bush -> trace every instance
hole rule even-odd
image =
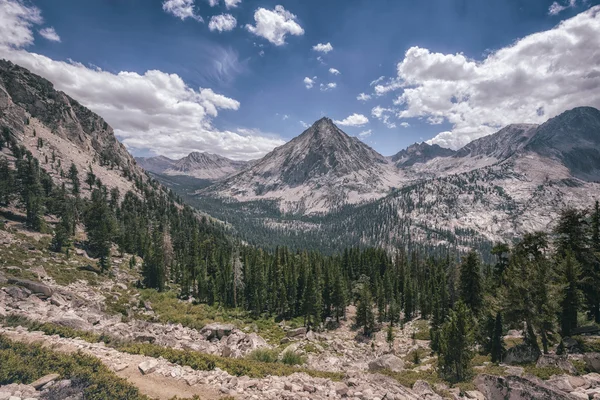
[[[140,394],[137,389],[115,375],[96,358],[81,353],[69,354],[62,354],[43,348],[39,345],[14,342],[0,334],[0,385],[5,385],[13,383],[19,383],[28,384],[50,373],[57,373],[64,379],[71,379],[80,387],[84,389],[84,398],[98,400],[111,400],[121,398],[133,400],[149,400],[146,396]]]
[[[268,349],[257,349],[248,355],[248,359],[260,362],[269,363],[275,363],[278,359],[278,355],[277,351]]]
[[[282,361],[284,364],[292,366],[295,365],[301,365],[305,363],[306,362],[306,358],[296,353],[291,351],[288,351],[283,354],[281,362]]]

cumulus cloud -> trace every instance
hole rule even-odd
[[[256,10],[254,14],[255,25],[246,24],[246,29],[250,32],[256,35],[264,38],[276,46],[280,46],[285,44],[285,39],[288,34],[298,36],[304,35],[304,30],[296,21],[296,16],[280,5],[276,5],[274,10],[269,10],[261,7]]]
[[[553,2],[549,8],[548,13],[550,15],[557,15],[561,13],[563,11],[569,8],[575,7],[576,5],[576,0],[569,0],[565,5],[561,4],[557,1]]]
[[[370,86],[372,86],[376,85],[381,82],[385,79],[385,76],[380,76],[380,77],[372,81],[371,80]]]
[[[208,0],[209,5],[212,7],[214,7],[218,5],[220,0]]]
[[[307,89],[311,89],[314,85],[317,78],[316,76],[312,78],[308,77],[305,77],[303,81]]]
[[[41,36],[50,41],[57,42],[61,42],[60,36],[58,35],[53,27],[48,27],[40,30],[39,32]]]
[[[80,63],[59,61],[18,48],[32,43],[22,29],[18,35],[1,36],[4,40],[0,45],[0,57],[10,60],[51,81],[55,86],[103,117],[114,129],[118,137],[131,150],[148,151],[172,157],[182,157],[195,150],[216,153],[236,159],[250,159],[260,157],[285,142],[275,136],[252,132],[243,135],[240,131],[220,130],[213,126],[213,119],[223,110],[237,110],[241,106],[238,101],[218,93],[209,88],[191,88],[176,74],[171,74],[156,70],[151,70],[141,74],[125,71],[113,73],[96,68],[89,68]],[[21,6],[21,2],[14,0],[1,0],[0,5],[0,15],[8,15],[7,7]],[[31,19],[13,18],[12,22],[19,23],[32,34]],[[3,25],[1,30],[17,32],[16,28]],[[32,9],[19,15],[32,15]]]
[[[307,123],[301,120],[299,122],[302,127],[305,128],[305,129],[310,127],[311,126]]]
[[[364,139],[372,135],[372,130],[370,129],[368,130],[366,130],[359,133],[358,136],[359,138]]]
[[[211,31],[215,31],[215,30],[220,32],[229,31],[233,30],[237,24],[237,19],[230,14],[222,14],[220,15],[216,15],[211,17],[210,21],[208,26]]]
[[[365,93],[361,93],[357,96],[357,100],[361,101],[365,101],[365,102],[371,99],[371,95]]]
[[[225,4],[227,9],[234,8],[235,8],[243,1],[241,0],[225,0]]]
[[[375,106],[371,111],[371,115],[379,120],[390,129],[396,128],[396,124],[390,120],[393,115],[395,110],[390,108],[386,108],[379,106]]]
[[[410,124],[407,122],[404,122],[400,123],[400,126],[404,128],[406,128],[410,127]]]
[[[346,126],[362,126],[368,123],[370,121],[369,120],[365,115],[355,113],[342,120],[335,120],[334,122],[339,125]]]
[[[330,68],[329,71],[331,74],[335,75],[339,75],[341,74],[340,71],[334,68]]]
[[[32,29],[33,25],[41,24],[43,21],[40,10],[37,7],[24,5],[21,1],[13,0],[2,0],[0,3],[0,46],[6,46],[21,47],[31,45],[34,40]]]
[[[194,8],[194,0],[165,0],[162,5],[163,10],[168,13],[176,17],[181,19],[182,21],[188,18],[191,18],[200,22],[203,22],[203,18],[199,15],[195,13]]]
[[[321,43],[320,43],[316,45],[312,48],[314,51],[321,52],[326,54],[332,51],[333,50],[333,46],[329,42],[325,44]]]
[[[445,121],[451,124],[452,129],[441,133],[428,142],[456,149],[475,139],[490,134],[511,123],[540,123],[568,109],[578,106],[600,107],[600,6],[595,6],[569,19],[563,21],[554,28],[526,36],[505,47],[488,54],[483,60],[472,60],[461,54],[449,54],[437,53],[424,48],[414,47],[407,50],[403,60],[397,64],[397,75],[394,79],[395,89],[401,91],[394,103],[398,110],[396,114],[400,118],[421,117],[433,124]]]
[[[325,84],[321,83],[320,86],[320,90],[323,91],[328,91],[336,88],[337,86],[337,84],[333,82],[332,82]]]

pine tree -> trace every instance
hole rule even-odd
[[[581,270],[577,262],[570,252],[568,252],[561,264],[561,268],[564,282],[562,292],[560,324],[561,328],[561,334],[564,338],[570,336],[572,329],[577,328],[577,316],[581,303],[581,293],[579,289],[579,278]]]
[[[164,291],[166,280],[166,258],[164,246],[164,233],[162,227],[158,227],[153,230],[152,237],[152,242],[148,254],[144,257],[144,261],[142,269],[143,282],[146,287],[157,289],[159,291]]]
[[[72,163],[69,170],[68,176],[71,182],[73,195],[78,196],[80,193],[80,181],[78,176],[78,172],[77,168],[74,163]]]
[[[502,362],[503,357],[505,352],[505,346],[503,336],[503,330],[502,317],[500,311],[496,315],[493,333],[491,340],[491,362],[496,363]]]
[[[471,372],[470,365],[473,356],[474,336],[472,328],[473,324],[473,319],[469,308],[460,300],[456,305],[456,309],[451,311],[448,320],[442,327],[440,339],[439,363],[441,372],[444,378],[451,382],[458,382],[463,381],[469,377]]]
[[[387,329],[386,340],[389,346],[391,352],[392,350],[393,352],[394,342],[394,338],[395,340],[393,325],[391,324],[389,324]]]
[[[483,302],[483,288],[480,269],[480,263],[478,254],[472,249],[463,260],[460,269],[460,293],[461,299],[470,310],[476,315],[481,309]]]
[[[108,206],[105,190],[96,189],[92,192],[91,201],[85,213],[84,220],[88,240],[88,244],[93,253],[99,258],[99,266],[103,272],[110,268],[110,253],[115,234],[116,225],[113,214]]]
[[[366,336],[371,336],[375,329],[375,316],[373,310],[373,302],[371,294],[369,289],[367,285],[364,285],[357,306],[355,323],[358,328],[363,328],[363,334]]]
[[[0,205],[7,206],[11,201],[15,194],[14,185],[15,185],[13,173],[9,166],[8,161],[5,156],[0,156]]]
[[[600,253],[600,205],[598,199],[595,203],[594,208],[592,215],[592,246],[595,252]]]

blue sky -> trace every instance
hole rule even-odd
[[[33,34],[31,41],[6,43],[3,55],[49,78],[55,85],[105,117],[128,146],[137,155],[160,153],[175,157],[192,150],[205,150],[236,158],[254,158],[301,133],[306,125],[325,115],[346,124],[340,127],[349,134],[358,136],[384,155],[390,155],[417,141],[429,140],[447,147],[458,147],[509,122],[540,122],[568,108],[576,101],[598,106],[597,98],[585,77],[597,57],[600,46],[587,46],[589,54],[580,59],[581,76],[570,76],[574,66],[564,66],[564,73],[546,68],[545,74],[563,84],[567,78],[580,92],[540,93],[529,99],[520,92],[534,70],[540,62],[528,49],[549,46],[539,54],[548,55],[547,65],[560,64],[575,45],[554,38],[561,33],[566,37],[584,24],[598,35],[598,1],[566,0],[559,2],[540,0],[512,0],[502,1],[456,0],[407,1],[395,0],[241,0],[234,8],[218,0],[0,0],[0,8],[15,4],[40,13],[40,20],[4,13],[7,23],[21,24]],[[73,87],[73,79],[82,81],[89,89],[98,84],[106,92],[111,85],[92,75],[98,69],[116,76],[123,71],[144,76],[150,69],[178,76],[189,89],[198,93],[202,87],[225,97],[214,100],[208,96],[173,95],[175,100],[191,101],[189,113],[200,112],[196,122],[160,124],[170,117],[127,121],[128,99],[118,113],[108,104],[114,94],[116,104],[127,90],[126,86],[118,93],[102,93],[103,101],[98,101],[82,87]],[[262,18],[255,16],[261,7],[269,18],[279,4],[285,9],[287,23],[296,27],[296,34],[286,32],[278,44],[256,33]],[[48,66],[42,67],[28,58],[32,54],[44,55],[51,62],[80,66],[79,70],[66,68],[60,77]],[[237,22],[232,31],[209,30],[212,16],[230,14]],[[43,27],[52,27],[58,38],[47,40],[39,34]],[[312,49],[319,44],[331,44],[332,50],[325,53]],[[516,69],[510,59],[525,59],[526,64]],[[485,101],[505,91],[495,104]],[[361,92],[371,97],[364,102],[356,98]],[[139,113],[142,107],[135,102],[131,114]],[[576,43],[591,42],[583,33]],[[315,81],[309,90],[304,81],[307,77]],[[543,46],[525,43],[528,39],[539,41]],[[323,91],[321,86],[332,83],[336,86]],[[263,28],[272,29],[267,18]],[[153,114],[151,107],[140,112]],[[330,67],[341,73],[329,73]],[[431,102],[436,95],[444,98]]]

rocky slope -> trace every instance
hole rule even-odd
[[[143,177],[144,173],[123,145],[117,140],[111,127],[101,118],[62,92],[55,90],[52,83],[9,61],[0,60],[0,127],[9,131],[10,135],[32,152],[33,156],[43,162],[41,166],[60,182],[72,163],[76,165],[80,173],[86,173],[91,168],[96,176],[109,188],[116,187],[123,192],[134,189],[133,177]]]
[[[431,145],[425,142],[416,143],[401,151],[391,157],[391,161],[394,162],[397,168],[410,167],[417,163],[426,163],[431,160],[438,157],[449,157],[455,154],[454,150],[443,148],[436,144]]]
[[[192,152],[187,156],[178,160],[173,160],[163,156],[145,158],[141,157],[136,159],[141,166],[148,171],[171,176],[177,176],[181,175],[208,180],[218,180],[232,175],[244,168],[248,165],[248,162],[232,160],[218,155],[204,152]]]
[[[245,201],[265,199],[275,199],[280,202],[281,210],[312,213],[328,211],[346,204],[353,204],[382,197],[393,187],[399,184],[401,177],[393,165],[384,157],[357,139],[348,136],[342,131],[328,118],[322,118],[299,136],[282,146],[274,150],[245,170],[202,193],[206,195]]]

